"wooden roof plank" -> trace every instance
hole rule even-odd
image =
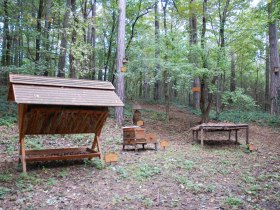
[[[57,105],[63,105],[86,106],[113,106],[111,107],[120,106],[125,106],[114,91],[103,90],[97,89],[82,89],[66,88],[68,87],[63,88],[42,86],[36,86],[17,84],[12,84],[13,88],[15,97],[15,102],[19,104],[34,104]]]
[[[15,84],[37,85],[42,86],[48,86],[65,87],[80,88],[91,89],[95,89],[114,90],[115,89],[111,82],[104,81],[92,80],[76,79],[58,78],[54,77],[36,76],[24,75],[14,74],[10,74],[10,83]]]

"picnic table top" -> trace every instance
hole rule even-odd
[[[224,122],[220,123],[214,123],[210,122],[212,123],[205,123],[192,127],[191,130],[195,130],[194,131],[203,129],[214,130],[224,130],[239,129],[248,128],[248,124],[243,124],[227,123]]]

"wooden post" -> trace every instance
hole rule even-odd
[[[247,126],[246,131],[246,144],[249,144],[249,126]]]
[[[24,118],[26,110],[26,105],[22,104],[18,104],[18,119],[19,135],[19,139],[20,147],[19,154],[22,165],[23,173],[26,173],[26,157],[25,153],[24,136]]]
[[[20,136],[20,156],[23,172],[24,173],[26,173],[27,169],[26,171],[26,156],[25,151],[24,140],[24,136]]]
[[[203,137],[203,128],[201,126],[201,145],[204,146]]]
[[[231,139],[231,130],[229,130],[229,142]]]
[[[237,145],[238,139],[238,130],[235,130],[235,142]]]

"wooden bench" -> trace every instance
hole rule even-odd
[[[193,140],[198,140],[198,133],[200,130],[201,136],[201,144],[203,147],[204,143],[204,132],[228,132],[229,134],[229,139],[227,140],[231,140],[231,132],[234,131],[235,133],[235,141],[237,144],[238,138],[238,131],[242,129],[245,129],[246,131],[246,144],[249,144],[249,128],[248,124],[243,124],[225,123],[204,123],[200,125],[198,125],[196,126],[191,128],[193,137]]]

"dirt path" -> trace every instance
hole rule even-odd
[[[190,127],[199,122],[199,118],[193,115],[174,107],[171,108],[171,118],[169,123],[164,121],[164,106],[142,104],[143,109],[142,113],[147,131],[157,133],[161,139],[169,139],[170,147],[165,150],[154,151],[152,145],[146,150],[140,150],[136,153],[132,150],[122,151],[122,138],[121,129],[109,118],[102,133],[101,143],[103,153],[111,151],[115,152],[120,156],[117,164],[104,167],[99,161],[74,161],[28,164],[28,176],[22,175],[16,171],[17,165],[17,131],[16,126],[11,128],[0,127],[0,209],[156,209],[279,209],[280,203],[280,152],[280,135],[276,130],[250,125],[250,142],[254,144],[258,151],[248,154],[243,148],[229,141],[208,141],[203,149],[198,142],[192,142]],[[33,148],[89,145],[92,135],[76,135],[74,136],[37,136],[27,139],[27,145]],[[211,133],[207,136],[212,139],[222,139],[226,136]],[[245,133],[240,132],[240,143],[244,144]],[[126,121],[129,125],[130,118]]]

